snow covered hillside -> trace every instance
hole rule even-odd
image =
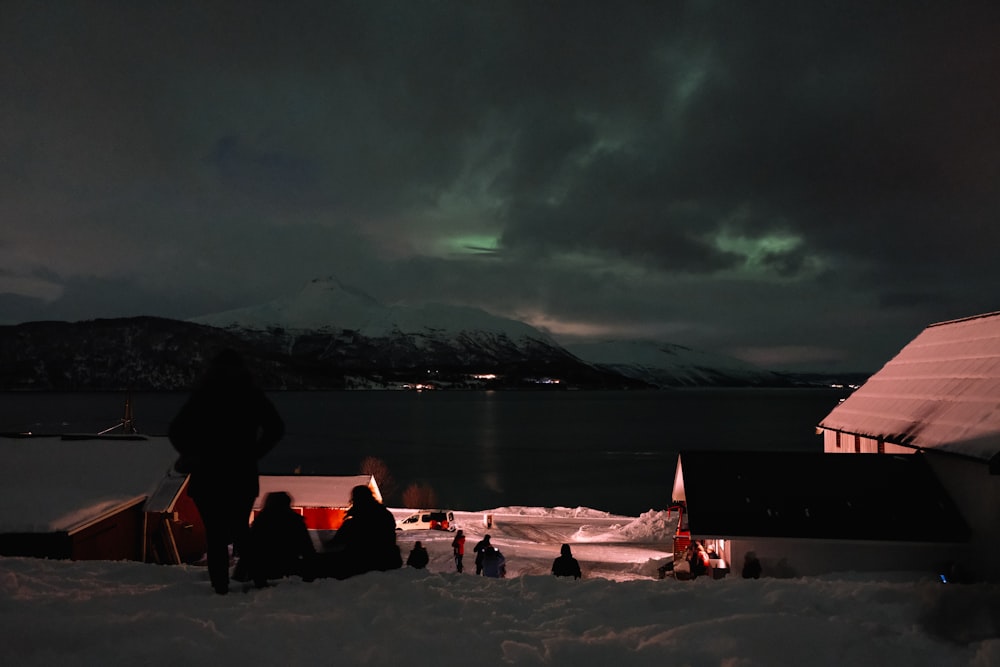
[[[764,370],[735,358],[705,352],[674,344],[648,341],[606,341],[591,343],[580,343],[564,345],[565,349],[585,362],[655,386],[670,387],[713,385],[753,386],[758,385],[771,386],[784,384],[788,381],[779,374]]]
[[[397,345],[421,351],[444,348],[463,349],[464,353],[455,358],[471,359],[470,348],[490,349],[498,359],[508,357],[513,348],[519,354],[552,358],[572,356],[597,369],[656,387],[781,385],[788,383],[786,378],[732,358],[665,343],[626,341],[561,345],[546,333],[520,321],[496,316],[476,308],[439,304],[429,304],[417,307],[384,305],[360,291],[331,278],[314,280],[296,295],[264,304],[196,318],[195,322],[236,331],[255,331],[324,332],[329,334],[350,331],[366,339],[399,341]]]

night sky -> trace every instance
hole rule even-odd
[[[875,371],[929,323],[1000,309],[1000,2],[976,1],[613,2],[514,0],[419,2],[15,2],[0,0],[0,323],[146,315],[187,318],[292,295],[312,279],[332,276],[389,304],[433,301],[476,306],[545,328],[560,341],[577,337],[654,339],[730,354],[772,369]]]

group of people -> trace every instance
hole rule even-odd
[[[498,548],[494,547],[491,543],[491,536],[487,534],[474,546],[476,575],[481,575],[493,578],[502,578],[506,576],[506,559]],[[464,570],[464,560],[466,537],[463,530],[459,529],[451,543],[456,571],[461,574]]]
[[[367,485],[352,488],[349,508],[342,524],[321,552],[316,549],[302,516],[293,510],[288,492],[270,492],[252,525],[247,523],[259,491],[258,461],[283,437],[286,426],[272,403],[255,383],[240,354],[228,349],[212,359],[206,373],[171,423],[168,436],[179,455],[174,468],[189,476],[188,492],[199,512],[206,531],[208,573],[212,587],[218,595],[228,593],[230,585],[230,544],[238,560],[232,579],[252,582],[259,587],[268,586],[267,581],[295,574],[308,581],[327,577],[341,579],[374,570],[386,571],[404,566],[396,539],[395,520],[390,511],[376,499]],[[506,577],[506,559],[487,534],[474,546],[476,574],[496,578]],[[565,543],[551,568],[554,576],[582,577],[578,563]],[[420,569],[427,567],[429,557],[426,548],[417,540],[407,558],[405,565]],[[459,529],[452,542],[456,571],[462,573],[466,537]]]
[[[506,574],[506,558],[497,547],[492,544],[492,538],[490,534],[485,534],[481,540],[474,546],[476,575],[480,575],[492,578],[504,578]],[[570,545],[562,544],[560,556],[555,559],[552,566],[552,574],[558,577],[569,576],[580,579],[582,575],[579,563],[572,555]],[[466,538],[462,530],[458,530],[451,543],[455,563],[456,571],[461,574],[465,568],[463,563]]]
[[[211,361],[203,377],[170,424],[168,436],[179,455],[174,468],[189,476],[188,493],[197,507],[206,531],[208,572],[211,584],[217,594],[227,594],[230,586],[230,544],[239,560],[233,578],[265,587],[267,580],[295,573],[309,580],[324,577],[344,578],[372,570],[387,570],[403,567],[396,539],[394,517],[373,495],[368,486],[355,486],[351,494],[351,505],[340,528],[321,553],[316,550],[302,517],[291,509],[291,499],[286,492],[270,493],[252,526],[247,523],[259,491],[258,461],[285,435],[284,422],[264,392],[255,383],[241,356],[234,350],[224,350]]]
[[[370,571],[386,571],[402,567],[401,553],[396,542],[394,518],[390,512],[375,499],[369,487],[360,484],[352,489],[350,506],[341,525],[331,540],[325,543],[322,551],[317,551],[303,517],[292,509],[290,495],[283,491],[269,493],[260,512],[250,526],[248,539],[241,547],[233,578],[239,581],[253,581],[257,587],[267,586],[269,580],[295,575],[309,581],[319,578],[343,579]],[[407,561],[408,565],[420,567],[419,541]],[[427,554],[423,550],[423,564],[427,563]]]

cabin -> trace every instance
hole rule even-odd
[[[193,563],[202,559],[206,546],[205,529],[193,500],[187,494],[189,476],[176,473],[171,470],[162,478],[158,487],[145,504],[144,550],[141,559],[146,561],[167,564]],[[260,490],[248,519],[251,524],[263,507],[267,494],[283,490],[292,498],[292,509],[303,516],[308,529],[315,531],[335,531],[340,527],[350,505],[351,490],[358,485],[368,486],[376,499],[382,502],[382,496],[375,479],[370,475],[339,476],[307,475],[259,475]]]
[[[293,510],[303,516],[308,529],[318,531],[335,531],[340,527],[350,506],[351,491],[356,486],[368,486],[376,500],[383,503],[383,498],[375,478],[370,475],[338,476],[319,475],[260,475],[260,493],[254,504],[253,519],[262,508],[269,492],[286,491],[291,498]]]
[[[126,434],[39,436],[27,434],[6,434],[0,438],[0,456],[6,475],[0,490],[0,555],[81,560],[131,560],[169,564],[198,562],[205,553],[205,530],[194,502],[187,493],[189,477],[172,470],[177,454],[166,437]],[[350,504],[350,490],[359,485],[368,486],[381,503],[382,495],[373,475],[336,476],[260,475],[260,493],[248,522],[256,515],[270,491],[286,491],[312,531],[337,530]]]
[[[143,560],[145,502],[166,470],[170,470],[176,454],[167,439],[133,435],[97,435],[33,436],[29,434],[9,434],[0,438],[0,460],[3,464],[4,482],[0,487],[0,555],[82,560]]]
[[[950,563],[967,555],[969,528],[923,457],[886,456],[868,460],[810,452],[685,451],[678,454],[672,496],[684,508],[675,543],[675,558],[679,557],[690,540],[703,541],[710,553],[715,552],[714,568],[739,574],[747,554],[757,557],[765,577],[813,576],[838,571],[910,571],[944,572]]]
[[[871,459],[881,455],[914,456],[924,459],[951,496],[971,530],[971,555],[963,565],[975,577],[1000,582],[1000,311],[929,325],[853,394],[830,412],[818,426],[826,453],[863,455],[848,458]]]

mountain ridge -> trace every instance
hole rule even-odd
[[[757,368],[735,359],[663,342],[629,341],[560,345],[547,333],[518,320],[497,316],[479,308],[442,304],[385,306],[360,290],[344,285],[334,278],[310,280],[297,294],[260,304],[182,321],[149,316],[72,322],[39,322],[0,327],[0,390],[177,390],[191,387],[207,360],[224,347],[238,349],[256,371],[265,389],[280,390],[437,388],[442,389],[568,389],[647,389],[652,388],[793,386],[793,378]]]

